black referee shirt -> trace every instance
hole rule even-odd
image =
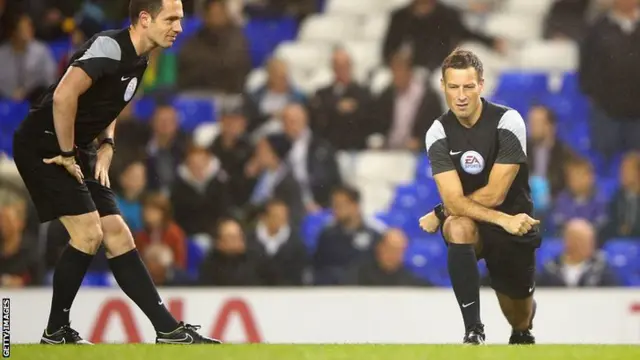
[[[138,56],[133,45],[128,29],[103,31],[95,35],[78,49],[71,58],[70,65],[83,69],[92,80],[92,86],[79,98],[75,126],[75,144],[81,146],[89,144],[96,138],[112,123],[135,94],[140,84],[148,63],[148,56]],[[33,105],[29,115],[20,128],[20,133],[36,139],[44,134],[55,134],[53,118],[53,95],[59,81],[48,89],[39,102]]]

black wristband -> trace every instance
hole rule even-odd
[[[61,151],[59,155],[65,158],[75,157],[76,153],[75,149],[68,151]]]
[[[434,212],[436,216],[440,221],[440,222],[444,222],[445,221],[447,217],[445,213],[445,209],[442,203],[440,203],[434,208]]]
[[[100,143],[99,147],[100,147],[105,144],[109,144],[112,148],[115,153],[115,151],[116,149],[114,140],[112,139],[114,138],[104,138]]]

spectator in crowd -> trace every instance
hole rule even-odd
[[[284,132],[293,145],[288,155],[288,159],[295,178],[302,190],[302,195],[305,207],[308,212],[316,212],[329,205],[331,189],[340,184],[341,180],[335,152],[331,144],[312,133],[308,124],[308,118],[305,108],[299,104],[292,104],[284,108],[282,117]]]
[[[439,116],[444,112],[440,99],[434,90],[429,86],[426,78],[414,70],[412,54],[408,51],[400,51],[392,57],[390,65],[393,77],[393,81],[375,101],[374,124],[374,132],[384,136],[386,147],[390,149],[418,151],[424,147],[424,133]]]
[[[380,242],[376,245],[374,254],[360,262],[355,263],[348,271],[343,282],[346,285],[369,286],[426,286],[428,283],[417,278],[408,270],[404,266],[404,257],[408,241],[406,236],[401,229],[391,229],[385,232]]]
[[[136,234],[135,239],[136,246],[143,255],[146,250],[146,248],[155,243],[161,243],[166,245],[172,250],[175,264],[179,268],[184,269],[186,265],[186,256],[187,240],[183,231],[175,222],[172,217],[172,212],[171,205],[168,198],[160,193],[151,193],[146,195],[143,201],[143,213],[144,229]]]
[[[30,239],[31,234],[25,232],[27,211],[26,213],[27,206],[24,199],[15,194],[10,201],[5,201],[5,203],[0,209],[0,287],[22,287],[30,285],[39,285],[42,280],[42,261],[39,257],[40,252],[33,246],[38,244],[35,239]]]
[[[199,31],[186,41],[183,47],[179,50],[178,67],[178,86],[181,90],[198,91],[212,91],[227,94],[243,92],[245,78],[249,71],[251,65],[247,41],[241,28],[232,21],[223,0],[205,0],[206,5],[204,25]]]
[[[160,243],[154,243],[147,247],[143,255],[143,260],[155,285],[159,287],[170,287],[191,285],[192,281],[188,274],[182,269],[174,265],[174,256],[172,250],[167,245]]]
[[[177,66],[177,57],[175,53],[167,51],[163,51],[163,49],[154,49],[149,55],[149,59],[147,69],[142,79],[140,93],[149,95],[155,92],[160,92],[170,90],[174,88],[177,82],[178,71]]]
[[[205,148],[193,146],[188,151],[184,162],[178,169],[178,174],[171,191],[171,202],[174,210],[176,223],[190,236],[201,234],[212,234],[213,230],[211,225],[226,214],[230,205],[228,190],[229,177],[222,167],[220,161],[216,158]]]
[[[263,206],[268,200],[275,197],[284,201],[289,209],[290,221],[294,228],[297,229],[306,213],[302,198],[301,188],[285,160],[291,148],[291,142],[286,136],[276,134],[265,137],[258,142],[254,157],[247,166],[246,175],[256,181],[246,211],[246,217],[251,221],[259,208]]]
[[[537,285],[543,287],[593,287],[620,286],[619,282],[603,254],[596,250],[596,232],[591,223],[583,219],[572,219],[567,224],[564,231],[564,251],[562,255],[546,263],[538,275],[536,281]]]
[[[27,15],[22,15],[11,31],[10,41],[0,46],[0,62],[2,66],[0,70],[0,98],[7,98],[16,101],[21,101],[25,100],[32,101],[40,96],[42,92],[56,80],[56,65],[51,53],[45,44],[35,39],[32,21]]]
[[[640,81],[640,17],[640,6],[637,0],[615,0],[610,11],[591,26],[582,45],[579,69],[580,83],[583,91],[590,99],[593,106],[591,120],[592,145],[608,159],[620,151],[640,149],[640,100],[640,86],[636,86]]]
[[[118,178],[119,174],[123,169],[123,167],[136,160],[146,158],[146,147],[150,140],[151,136],[151,129],[149,123],[142,121],[136,117],[133,111],[135,104],[133,99],[122,111],[117,118],[117,125],[115,131],[115,141],[117,142],[118,156],[114,156],[111,166],[111,172],[114,178]]]
[[[255,229],[249,237],[248,247],[257,254],[260,260],[260,273],[263,285],[276,286],[298,286],[303,285],[303,281],[308,262],[307,250],[298,234],[289,223],[289,211],[286,204],[282,201],[277,199],[272,199],[265,204]]]
[[[144,229],[144,225],[142,215],[142,208],[141,199],[146,187],[147,180],[146,167],[142,161],[134,161],[129,164],[119,176],[119,190],[116,197],[117,203],[123,218],[133,234]]]
[[[551,215],[551,220],[556,232],[562,231],[562,226],[568,221],[573,218],[583,218],[593,223],[597,230],[601,230],[607,221],[607,200],[600,194],[595,186],[595,176],[593,166],[588,160],[581,158],[574,158],[565,164],[565,181],[567,185],[566,189],[560,192],[555,201]]]
[[[629,153],[624,157],[620,170],[620,179],[621,185],[610,204],[608,213],[609,221],[603,232],[602,237],[605,239],[617,237],[640,237],[640,154],[636,153]]]
[[[269,121],[273,118],[279,119],[282,111],[289,103],[303,103],[305,100],[304,95],[290,82],[288,66],[283,60],[276,58],[271,58],[266,66],[268,76],[266,84],[247,97],[245,105],[248,113],[250,123],[249,130],[251,131],[265,125],[270,125]]]
[[[529,128],[529,138],[527,144],[527,152],[530,171],[530,175],[544,179],[548,181],[551,197],[555,197],[565,186],[563,165],[569,161],[574,155],[571,149],[558,138],[556,124],[556,115],[552,110],[545,106],[538,105],[532,107],[529,111],[527,120]]]
[[[70,60],[74,53],[89,39],[95,34],[101,31],[102,29],[100,24],[90,19],[82,19],[79,23],[75,25],[70,35],[71,45],[68,52],[59,59],[58,64],[57,73],[58,77],[62,77],[68,68]]]
[[[357,82],[353,77],[352,60],[349,54],[345,49],[339,48],[334,51],[332,60],[334,83],[317,91],[310,103],[310,124],[315,134],[326,139],[338,150],[363,150],[366,145],[366,139],[370,132],[370,126],[368,117],[371,101],[371,95],[368,89]]]
[[[558,0],[553,3],[544,20],[544,31],[543,35],[545,39],[560,40],[581,41],[585,33],[587,26],[587,21],[591,0]]]
[[[261,285],[260,271],[259,270],[260,265],[258,260],[253,253],[248,251],[244,233],[240,224],[235,220],[227,218],[219,221],[216,228],[216,234],[213,247],[201,264],[199,275],[199,283],[203,285],[224,286],[254,286]]]
[[[247,119],[241,109],[235,108],[231,109],[226,109],[222,114],[219,122],[220,126],[220,133],[214,140],[211,147],[212,153],[219,159],[221,166],[229,176],[229,188],[232,204],[235,208],[240,207],[248,201],[253,183],[245,175],[245,169],[254,151],[254,147],[246,133],[247,129]]]
[[[155,109],[152,121],[152,131],[151,138],[147,145],[148,164],[147,164],[149,187],[154,190],[165,191],[169,191],[177,175],[177,169],[184,156],[189,140],[189,136],[179,129],[178,122],[178,114],[175,108],[170,105],[162,104]]]
[[[459,11],[444,4],[437,0],[413,0],[410,4],[392,12],[390,23],[385,36],[383,47],[383,58],[390,62],[393,55],[403,48],[410,48],[415,55],[414,60],[417,66],[425,67],[431,70],[438,68],[449,53],[461,42],[468,40],[475,40],[504,53],[505,46],[503,41],[469,30],[463,22]]]
[[[384,229],[379,223],[366,220],[360,208],[360,194],[358,190],[347,186],[339,186],[332,192],[332,209],[335,220],[325,226],[318,238],[313,261],[315,284],[320,285],[336,285],[340,283],[351,266],[364,257],[370,256],[373,248],[379,240]]]

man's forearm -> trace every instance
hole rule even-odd
[[[487,208],[466,197],[460,196],[449,203],[445,203],[445,206],[449,214],[455,216],[462,216],[470,218],[474,220],[500,225],[507,215],[501,212]]]
[[[115,131],[116,123],[117,119],[114,119],[110,125],[102,132],[99,138],[99,140],[102,140],[108,138],[114,139],[115,135]]]
[[[74,150],[74,140],[75,120],[77,112],[78,99],[73,97],[65,97],[61,99],[56,99],[54,96],[53,109],[53,118],[55,131],[59,146],[62,152],[68,152]]]
[[[480,205],[487,208],[492,209],[500,205],[501,200],[494,192],[489,189],[490,188],[486,186],[477,190],[468,196],[467,198]]]

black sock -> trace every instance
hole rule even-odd
[[[453,289],[461,310],[466,330],[475,325],[481,324],[480,313],[480,301],[479,296],[480,278],[475,251],[473,245],[465,244],[449,244],[448,249],[448,269]]]
[[[47,333],[51,334],[64,325],[69,324],[69,315],[71,306],[81,285],[87,270],[94,256],[83,252],[68,244],[63,251],[57,263],[53,277],[53,291],[50,314],[47,329]]]
[[[109,260],[109,264],[113,274],[118,284],[128,297],[132,299],[151,321],[156,331],[163,332],[170,332],[178,328],[178,323],[164,305],[146,268],[139,255],[137,249],[132,250]]]

